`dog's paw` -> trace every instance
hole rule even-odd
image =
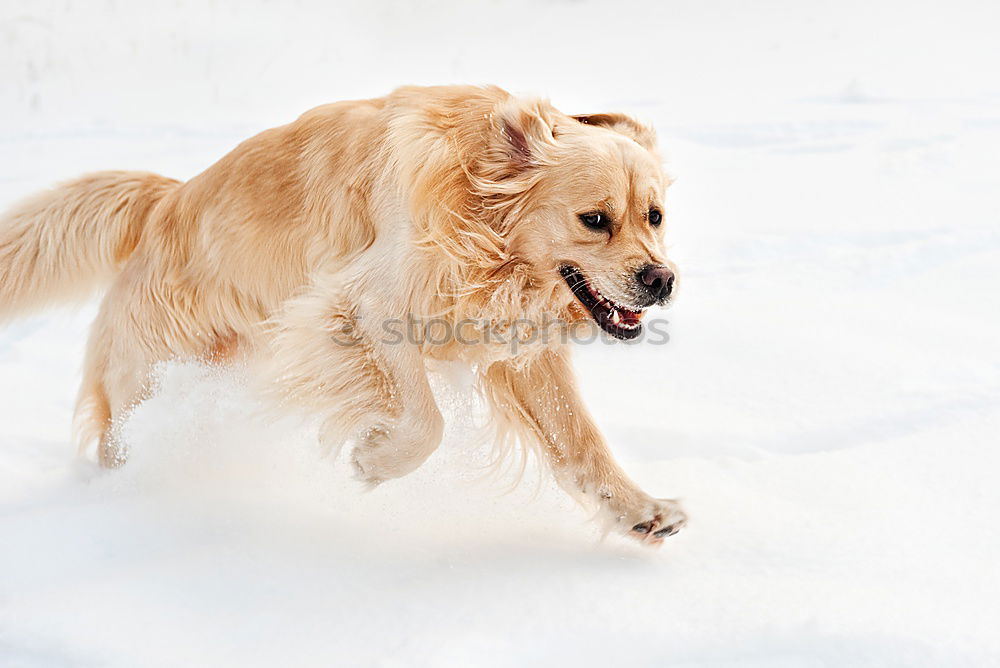
[[[365,431],[352,450],[350,459],[355,472],[355,478],[371,489],[382,483],[386,478],[383,472],[385,465],[385,455],[384,448],[380,448],[388,439],[390,435],[388,430],[381,426],[374,426]]]
[[[352,454],[351,461],[355,474],[355,479],[364,484],[366,488],[372,489],[380,484],[384,481],[372,464],[366,460],[363,453],[355,449]]]
[[[620,517],[619,521],[628,536],[648,545],[656,546],[662,543],[664,539],[675,534],[687,524],[687,516],[678,501],[667,499],[651,499],[647,507],[636,515]]]

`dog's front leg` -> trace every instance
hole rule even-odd
[[[656,499],[646,494],[633,483],[616,463],[603,437],[582,402],[578,392],[566,349],[551,349],[522,364],[507,361],[494,363],[482,375],[486,395],[501,424],[509,426],[521,440],[529,439],[539,443],[561,486],[599,507],[607,520],[621,532],[648,543],[658,543],[684,526],[687,517],[677,501],[666,499]]]
[[[419,467],[440,444],[444,423],[428,382],[424,362],[416,345],[400,336],[387,337],[384,318],[332,290],[316,287],[312,291],[287,302],[271,328],[265,376],[282,399],[316,414],[322,419],[320,439],[331,451],[338,451],[346,441],[355,443],[351,458],[360,479],[372,485],[405,475]]]

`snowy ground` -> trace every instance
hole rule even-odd
[[[5,2],[0,9],[0,107],[0,206],[56,180],[99,168],[140,168],[188,178],[257,129],[284,122],[315,102],[383,93],[397,84],[470,81],[547,94],[566,111],[626,110],[656,124],[676,183],[668,213],[669,237],[685,278],[667,346],[581,347],[577,358],[585,393],[626,469],[652,493],[684,498],[693,521],[656,552],[612,538],[600,543],[585,514],[533,470],[511,491],[511,476],[484,472],[485,451],[461,369],[444,369],[437,384],[452,426],[440,451],[416,474],[367,494],[318,451],[308,427],[262,421],[236,374],[177,364],[164,370],[160,394],[139,409],[127,428],[133,460],[110,475],[75,457],[69,437],[71,407],[91,305],[22,320],[0,330],[0,666],[407,665],[908,666],[1000,666],[1000,447],[1000,226],[1000,101],[997,10],[988,3],[953,2],[935,11],[915,3],[662,3],[651,0],[616,6],[581,2],[383,5],[176,3],[154,9],[137,3]]]

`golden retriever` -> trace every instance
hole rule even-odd
[[[150,370],[159,361],[191,357],[222,363],[244,360],[282,400],[311,411],[321,420],[320,439],[333,450],[353,442],[352,461],[361,480],[374,484],[404,475],[419,467],[440,443],[443,422],[427,379],[426,359],[463,360],[473,368],[502,438],[534,445],[564,488],[598,508],[610,527],[650,545],[682,528],[687,519],[677,501],[652,498],[637,487],[619,467],[576,390],[566,336],[548,336],[551,322],[565,329],[585,321],[622,340],[638,337],[645,308],[670,301],[676,275],[662,248],[664,192],[668,185],[650,129],[621,113],[569,117],[542,100],[517,97],[495,87],[404,87],[383,98],[327,104],[307,112],[291,124],[261,132],[186,183],[146,172],[93,173],[23,201],[0,220],[0,319],[83,294],[110,282],[89,339],[76,416],[83,442],[97,442],[99,461],[109,467],[123,464],[126,452],[114,428],[149,391]],[[432,319],[453,335],[409,336],[387,325],[405,321],[407,332]]]

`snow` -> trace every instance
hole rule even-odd
[[[0,10],[1,206],[60,179],[101,168],[138,168],[189,178],[255,131],[287,121],[314,103],[379,94],[403,83],[494,82],[516,91],[543,93],[568,111],[625,110],[655,124],[675,178],[666,220],[682,283],[665,346],[581,346],[576,357],[584,393],[625,468],[652,494],[683,497],[692,522],[656,552],[607,537],[531,464],[519,484],[515,469],[493,472],[464,370],[440,368],[435,385],[451,423],[440,451],[417,473],[367,493],[318,449],[311,426],[266,417],[236,371],[175,364],[160,369],[160,391],[125,425],[132,460],[111,474],[76,456],[68,431],[86,330],[96,305],[46,312],[0,329],[0,666],[348,665],[894,666],[987,666],[1000,664],[1000,484],[1000,357],[997,346],[1000,278],[1000,87],[996,84],[998,8],[990,3],[742,3],[634,1],[612,10],[600,2],[484,3],[169,3],[6,2]]]

